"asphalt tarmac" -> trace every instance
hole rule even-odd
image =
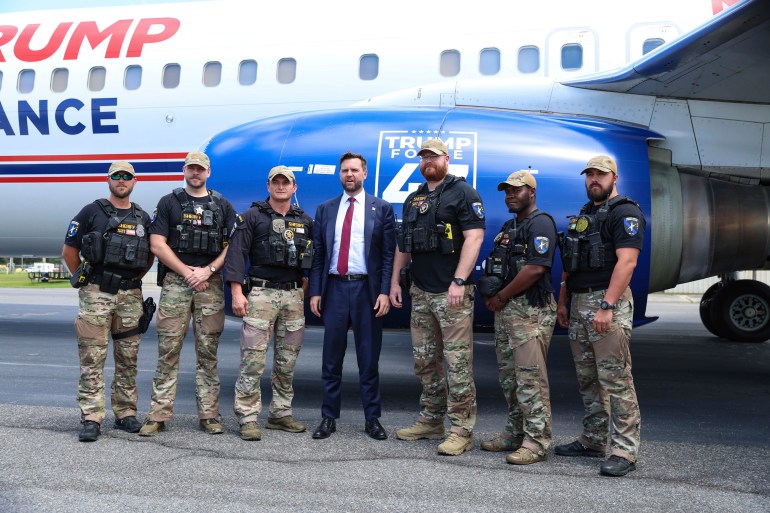
[[[308,433],[294,434],[263,429],[262,442],[240,441],[232,403],[239,362],[239,322],[228,319],[220,345],[221,412],[228,432],[213,437],[198,430],[194,393],[194,344],[190,334],[184,345],[174,419],[166,432],[149,439],[112,429],[114,418],[109,412],[99,441],[90,444],[78,443],[79,415],[75,400],[79,370],[73,324],[77,309],[76,291],[63,289],[0,289],[0,512],[163,511],[375,511],[472,512],[481,511],[594,512],[769,512],[770,502],[770,343],[744,344],[723,341],[711,336],[699,322],[697,297],[652,295],[646,313],[662,319],[634,330],[632,341],[635,380],[642,414],[642,443],[637,470],[620,479],[599,476],[599,460],[550,455],[546,462],[520,468],[505,463],[505,453],[488,453],[477,448],[480,441],[493,436],[505,423],[505,404],[498,384],[494,349],[490,333],[476,333],[474,366],[479,408],[474,450],[459,457],[438,456],[435,441],[397,441],[394,431],[415,421],[420,388],[412,372],[411,347],[407,331],[387,331],[380,364],[384,424],[390,439],[376,442],[364,434],[353,343],[350,337],[343,386],[343,411],[335,433],[327,440],[313,440],[310,434],[320,420],[320,368],[322,328],[308,328],[296,371],[294,415],[308,426]],[[555,334],[549,356],[554,444],[570,442],[580,433],[582,410],[566,335]],[[153,324],[143,340],[139,356],[140,421],[147,412],[158,344]],[[270,397],[268,377],[262,378],[264,404]],[[108,356],[107,386],[114,370]],[[146,287],[146,293],[158,297],[157,287]]]

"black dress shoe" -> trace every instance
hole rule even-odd
[[[336,426],[335,419],[329,418],[323,418],[323,420],[315,431],[312,436],[313,439],[323,439],[328,438],[331,434],[336,431]]]
[[[91,442],[96,441],[100,434],[100,424],[94,421],[87,420],[83,422],[83,426],[79,434],[79,442]]]
[[[365,431],[368,436],[374,439],[379,440],[384,440],[388,438],[386,432],[380,423],[378,419],[373,419],[371,420],[367,420],[365,424]]]
[[[135,416],[128,416],[120,419],[116,419],[114,427],[121,430],[125,431],[129,433],[138,433],[142,426],[142,424],[137,420]]]

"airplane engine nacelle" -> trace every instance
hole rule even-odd
[[[462,176],[481,193],[486,214],[487,230],[476,269],[477,277],[501,225],[511,216],[497,187],[513,171],[531,168],[537,180],[537,206],[554,216],[559,230],[566,230],[567,216],[576,214],[587,200],[582,170],[589,159],[598,154],[613,155],[619,166],[619,191],[639,202],[648,221],[645,245],[632,281],[632,288],[636,296],[636,322],[644,322],[650,267],[650,235],[652,231],[648,139],[661,137],[651,131],[608,122],[570,117],[525,114],[498,110],[469,108],[351,108],[342,110],[295,114],[263,119],[231,128],[212,137],[206,148],[212,162],[211,186],[225,195],[240,212],[246,210],[252,202],[266,198],[267,174],[270,168],[279,164],[291,167],[297,176],[299,205],[312,216],[319,203],[342,193],[339,177],[338,160],[343,153],[351,151],[363,154],[368,159],[368,175],[364,183],[366,191],[391,202],[399,219],[406,196],[424,181],[419,171],[418,152],[423,139],[439,137],[446,142],[450,153],[450,172]],[[493,317],[480,300],[476,309],[475,325],[492,326]],[[408,326],[408,314],[390,313],[385,324]],[[557,254],[553,270],[553,281],[557,290],[562,268]]]
[[[650,175],[651,179],[653,224],[650,282],[650,292],[668,289],[678,284],[716,275],[765,267],[770,250],[770,193],[767,188],[718,178],[707,177],[672,167],[667,151],[651,148]]]

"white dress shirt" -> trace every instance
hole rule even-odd
[[[364,191],[362,188],[353,198],[355,198],[351,230],[351,234],[348,263],[348,274],[367,274],[367,270],[365,258],[364,220],[365,210],[364,200],[365,196]],[[351,196],[346,193],[342,196],[336,219],[334,243],[330,268],[330,273],[334,274],[338,274],[337,265],[342,234],[342,230],[346,213],[350,204],[349,199]]]

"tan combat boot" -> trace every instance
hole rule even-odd
[[[444,442],[438,446],[438,454],[455,456],[471,450],[473,447],[473,440],[471,435],[465,436],[452,432],[450,433]]]
[[[514,451],[521,447],[523,439],[522,437],[507,438],[501,435],[499,435],[492,439],[484,441],[480,444],[482,450],[493,452]]]
[[[417,421],[410,427],[398,429],[396,432],[396,438],[403,440],[407,440],[432,439],[434,440],[443,439],[445,431],[443,423],[430,423]]]
[[[242,440],[249,441],[257,441],[261,440],[262,433],[258,426],[256,421],[252,421],[241,424],[240,429],[240,436]]]
[[[520,447],[518,450],[506,456],[506,461],[511,464],[518,465],[526,465],[535,463],[545,461],[547,456],[544,450],[534,452],[525,447]]]
[[[153,421],[149,419],[146,419],[143,424],[139,431],[139,435],[147,437],[154,436],[160,432],[165,430],[165,421]]]
[[[224,429],[218,418],[210,418],[208,419],[200,419],[199,424],[201,429],[208,434],[222,434],[224,431]]]
[[[305,425],[297,421],[292,415],[276,418],[269,418],[265,426],[268,429],[281,430],[293,433],[298,433],[303,432],[307,429]]]

